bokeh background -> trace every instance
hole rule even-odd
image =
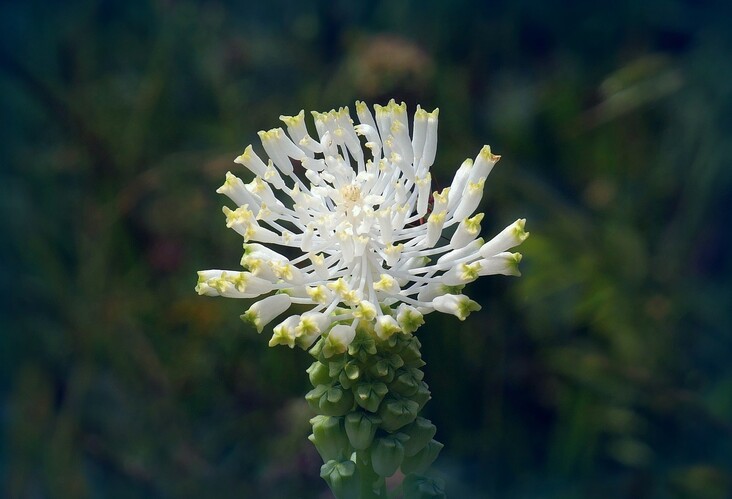
[[[320,460],[308,441],[305,369],[312,359],[303,351],[275,348],[238,320],[248,303],[199,297],[193,292],[198,268],[237,267],[241,238],[225,228],[216,191],[228,169],[247,175],[233,160],[260,130],[278,126],[278,115],[350,105],[357,99],[383,104],[390,98],[441,110],[438,156],[433,175],[440,186],[447,185],[459,163],[486,143],[504,157],[487,182],[485,236],[524,216],[532,235],[523,246],[522,278],[483,278],[468,290],[485,307],[463,323],[433,314],[420,331],[433,399],[425,408],[446,447],[435,466],[452,498],[732,498],[732,237],[729,230],[732,182],[732,10],[726,2],[668,0],[595,2],[376,1],[257,2],[168,0],[24,1],[0,3],[0,275],[3,293],[0,326],[0,496],[17,498],[330,497],[318,475]]]

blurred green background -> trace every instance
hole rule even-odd
[[[520,216],[528,219],[521,279],[485,278],[467,290],[484,308],[464,322],[432,314],[420,332],[433,399],[425,408],[446,447],[435,466],[452,498],[732,498],[732,237],[728,228],[732,195],[732,12],[728,2],[622,1],[601,7],[590,2],[375,1],[262,2],[149,0],[61,2],[30,0],[0,3],[0,175],[2,314],[0,321],[0,496],[15,498],[330,497],[318,475],[320,460],[308,440],[306,352],[266,348],[267,335],[259,336],[238,320],[248,302],[198,297],[193,290],[198,268],[237,268],[242,239],[225,227],[216,190],[228,169],[247,176],[233,160],[260,130],[278,126],[278,115],[396,99],[441,110],[436,182],[445,187],[462,160],[487,143],[504,158],[486,183],[484,235],[491,235]]]

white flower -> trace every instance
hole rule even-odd
[[[314,114],[315,135],[306,127],[303,110],[297,116],[281,116],[288,132],[281,128],[258,133],[269,160],[261,159],[250,145],[235,161],[253,172],[254,180],[247,184],[229,172],[219,192],[226,195],[237,205],[235,209],[225,208],[226,224],[244,237],[243,271],[201,270],[196,290],[203,295],[249,298],[275,293],[255,303],[243,316],[260,330],[293,304],[312,306],[306,314],[290,316],[275,328],[271,344],[308,347],[322,334],[336,351],[342,351],[351,342],[359,325],[365,325],[383,340],[396,332],[413,333],[423,322],[423,314],[438,311],[455,315],[462,320],[481,306],[460,293],[463,285],[487,274],[518,275],[519,254],[506,252],[527,238],[523,218],[513,223],[486,244],[479,236],[483,213],[473,214],[481,202],[485,180],[499,158],[486,145],[474,160],[466,160],[457,171],[451,186],[431,194],[432,181],[430,171],[436,155],[438,110],[429,113],[417,106],[411,129],[405,104],[398,105],[392,100],[386,107],[375,105],[375,117],[363,102],[355,103],[359,124],[355,125],[347,108]]]

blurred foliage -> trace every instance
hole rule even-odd
[[[30,0],[0,3],[0,202],[2,234],[0,275],[5,292],[0,319],[0,494],[9,497],[328,497],[318,475],[318,456],[307,440],[306,353],[266,347],[266,340],[238,322],[247,303],[199,298],[194,294],[195,270],[239,262],[239,237],[224,228],[215,191],[238,153],[281,114],[394,98],[442,109],[436,181],[445,186],[460,162],[488,141],[504,158],[489,180],[485,202],[487,235],[524,215],[533,236],[524,244],[523,278],[476,281],[469,293],[485,307],[464,323],[432,315],[420,332],[433,399],[426,409],[446,447],[437,463],[451,497],[626,497],[723,498],[732,496],[732,237],[725,227],[732,197],[732,46],[729,5],[721,2],[621,1],[612,6],[523,0],[515,2],[261,2],[148,0],[55,2]]]

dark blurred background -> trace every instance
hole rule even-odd
[[[520,216],[528,218],[522,278],[484,278],[467,290],[484,308],[464,322],[435,314],[420,331],[433,399],[425,408],[446,447],[435,466],[452,498],[732,498],[732,237],[728,228],[732,193],[732,12],[729,2],[626,1],[601,6],[589,2],[375,1],[264,2],[147,0],[62,2],[30,0],[0,3],[0,263],[3,295],[0,322],[0,496],[16,498],[328,497],[315,452],[308,440],[306,352],[267,348],[267,334],[259,336],[238,320],[248,302],[198,297],[193,290],[198,268],[237,268],[242,238],[225,228],[217,189],[228,170],[247,175],[233,160],[260,130],[279,126],[278,115],[394,99],[441,110],[436,182],[447,186],[457,166],[487,143],[504,158],[486,183],[484,235],[489,236]]]

